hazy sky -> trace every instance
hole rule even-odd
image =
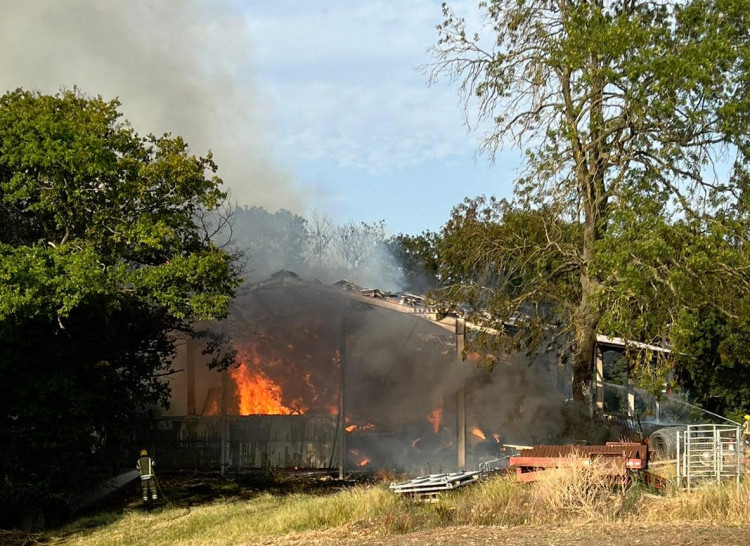
[[[298,1],[70,0],[61,3],[36,0],[5,4],[0,22],[0,91],[21,87],[50,92],[76,85],[89,94],[121,98],[124,114],[140,132],[174,132],[184,135],[197,154],[213,149],[223,178],[240,203],[275,209],[283,207],[303,214],[317,208],[340,220],[386,221],[391,231],[413,233],[438,228],[447,220],[451,207],[466,197],[486,193],[508,196],[519,162],[517,149],[501,153],[492,167],[485,156],[475,156],[478,134],[467,132],[456,89],[446,82],[429,88],[419,67],[432,61],[427,49],[436,41],[435,25],[441,21],[440,0]],[[454,2],[457,11],[475,19],[474,1]]]

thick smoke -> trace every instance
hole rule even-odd
[[[417,316],[342,296],[341,291],[292,279],[285,285],[271,284],[256,289],[235,301],[227,330],[242,355],[255,354],[256,367],[281,388],[285,407],[304,407],[307,415],[335,413],[338,403],[338,361],[344,337],[343,358],[345,363],[347,425],[354,429],[346,436],[352,464],[367,457],[375,466],[426,470],[451,469],[456,465],[456,399],[458,390],[465,384],[467,396],[467,426],[478,431],[469,435],[468,450],[471,464],[501,456],[502,443],[525,444],[560,441],[564,426],[562,418],[564,398],[555,388],[555,363],[541,357],[532,363],[520,356],[504,357],[492,373],[456,356],[455,334]],[[440,416],[439,423],[432,419],[436,411]]]
[[[209,3],[196,0],[126,1],[71,0],[64,2],[27,1],[4,4],[0,25],[0,94],[19,87],[51,93],[77,85],[83,93],[121,99],[123,114],[140,134],[170,132],[184,136],[194,153],[203,154],[212,149],[221,175],[239,205],[252,205],[238,211],[234,235],[236,248],[245,252],[248,263],[246,278],[255,283],[284,268],[330,284],[345,277],[363,286],[394,290],[400,289],[391,255],[383,246],[371,245],[366,257],[354,255],[384,233],[362,230],[362,223],[350,222],[355,229],[346,245],[334,237],[348,225],[335,226],[328,217],[313,213],[306,221],[294,213],[303,210],[304,200],[287,173],[272,160],[273,139],[264,116],[273,108],[253,84],[253,46],[242,11],[236,3]]]
[[[233,249],[243,252],[246,263],[243,275],[249,284],[263,281],[280,270],[291,271],[308,280],[318,280],[327,285],[345,279],[365,288],[376,288],[388,291],[399,291],[406,288],[400,265],[388,247],[385,224],[381,222],[369,223],[350,221],[343,224],[336,224],[326,215],[314,212],[306,218],[283,209],[272,213],[261,207],[241,207],[234,212],[232,224]]]
[[[195,153],[204,154],[211,148],[220,169],[219,173],[240,203],[260,204],[272,210],[283,207],[293,210],[301,209],[300,199],[293,190],[288,174],[273,161],[270,151],[271,136],[266,129],[262,114],[272,108],[253,85],[252,44],[242,14],[234,3],[163,0],[156,2],[69,0],[62,2],[28,1],[4,3],[0,23],[0,93],[20,87],[48,93],[77,86],[85,93],[120,98],[124,115],[141,134],[170,132],[184,136]]]

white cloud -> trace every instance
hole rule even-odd
[[[426,86],[427,77],[416,68],[432,61],[427,49],[438,39],[435,27],[441,20],[440,2],[422,0],[414,2],[281,2],[272,7],[252,5],[247,7],[246,16],[257,53],[259,75],[258,80],[273,101],[283,155],[308,160],[325,160],[344,166],[378,170],[417,165],[427,161],[470,155],[476,148],[476,136],[467,134],[455,89],[447,85]]]

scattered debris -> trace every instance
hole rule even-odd
[[[394,493],[399,494],[407,495],[416,500],[420,500],[426,502],[437,502],[438,496],[443,492],[457,489],[474,483],[480,479],[481,471],[464,471],[455,473],[434,474],[415,478],[401,483],[391,483],[390,488]]]

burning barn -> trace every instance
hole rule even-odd
[[[401,468],[434,470],[473,466],[497,456],[502,443],[524,443],[545,440],[560,432],[560,410],[564,399],[557,386],[557,360],[545,354],[531,362],[518,356],[508,357],[491,374],[460,358],[466,328],[462,320],[451,316],[441,319],[417,296],[363,290],[344,281],[330,286],[302,280],[291,272],[281,272],[245,290],[234,302],[229,319],[218,326],[230,337],[236,351],[236,365],[222,372],[209,370],[198,343],[187,339],[178,344],[174,368],[182,371],[171,376],[172,398],[169,410],[150,424],[141,441],[152,449],[162,468],[209,468],[235,471],[257,468]]]

